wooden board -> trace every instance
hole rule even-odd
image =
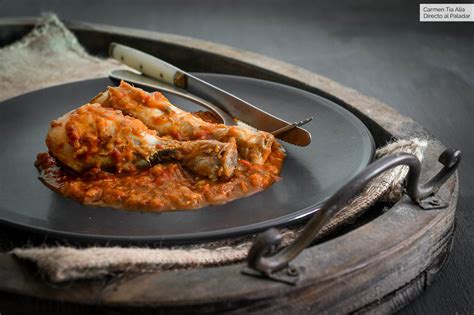
[[[370,312],[395,311],[423,291],[440,268],[450,250],[458,188],[457,177],[453,176],[443,187],[441,193],[450,204],[446,209],[425,211],[415,206],[406,196],[382,215],[355,230],[319,245],[308,248],[293,263],[306,268],[304,279],[295,287],[271,281],[243,276],[239,273],[244,264],[213,268],[132,275],[97,281],[78,282],[61,286],[51,286],[6,254],[0,254],[0,288],[5,294],[0,297],[0,301],[5,302],[13,297],[30,302],[21,304],[25,307],[43,305],[43,310],[88,312],[98,305],[130,312],[158,307],[162,310],[186,313],[190,311],[208,313],[219,311],[233,312],[240,311],[266,313],[281,311],[299,313]],[[401,115],[387,105],[311,72],[267,57],[212,43],[173,35],[81,23],[69,23],[70,27],[90,52],[105,56],[109,42],[117,41],[156,55],[190,71],[214,72],[250,76],[292,85],[326,97],[350,110],[366,123],[379,145],[393,138],[423,137],[430,143],[423,163],[423,180],[432,177],[440,167],[436,159],[445,147],[420,126],[408,118]],[[0,19],[0,45],[21,37],[32,27],[33,20],[18,20]],[[53,303],[58,300],[67,303]]]

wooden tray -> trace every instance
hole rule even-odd
[[[0,299],[4,304],[15,298],[15,305],[26,310],[47,313],[73,311],[80,313],[89,313],[99,306],[131,313],[142,310],[153,312],[152,308],[178,313],[199,312],[203,313],[234,312],[268,313],[282,311],[301,314],[308,313],[387,312],[397,310],[423,291],[443,265],[451,249],[458,185],[457,174],[448,180],[439,192],[448,203],[447,208],[427,211],[417,206],[406,196],[381,215],[354,230],[321,244],[307,248],[294,260],[294,264],[306,268],[305,276],[296,287],[265,279],[248,277],[240,273],[246,264],[192,270],[159,272],[137,275],[128,275],[94,281],[83,281],[53,287],[5,253],[0,254]],[[110,42],[119,42],[158,56],[188,71],[223,73],[254,77],[294,86],[325,97],[350,110],[366,124],[379,146],[391,139],[418,137],[429,141],[423,164],[422,182],[432,177],[442,167],[436,160],[445,147],[410,118],[404,117],[387,105],[323,77],[305,70],[267,57],[212,43],[174,35],[82,23],[66,23],[87,50],[93,54],[105,56]],[[0,47],[22,37],[33,27],[35,19],[0,19]]]

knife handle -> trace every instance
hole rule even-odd
[[[178,68],[160,59],[135,49],[116,43],[111,43],[109,47],[109,55],[113,58],[125,64],[134,69],[139,71],[145,75],[165,83],[185,89],[187,81],[185,72]]]

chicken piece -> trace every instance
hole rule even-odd
[[[224,142],[230,141],[230,139],[235,138],[239,155],[243,159],[247,160],[252,163],[262,165],[270,154],[272,146],[275,140],[274,136],[269,133],[262,131],[256,131],[249,128],[238,126],[228,126],[221,124],[215,124],[204,121],[188,112],[182,110],[171,104],[167,98],[159,92],[148,93],[141,89],[132,86],[126,82],[122,81],[119,87],[109,87],[107,91],[101,93],[94,98],[92,102],[101,104],[104,106],[120,110],[124,113],[140,120],[149,128],[157,131],[160,136],[170,135],[175,139],[182,140],[213,139]]]
[[[103,107],[99,104],[86,104],[77,109],[72,111],[53,121],[47,135],[46,142],[51,154],[64,164],[78,172],[83,172],[94,167],[121,172],[132,172],[139,168],[145,168],[165,160],[177,160],[184,166],[199,175],[211,178],[232,176],[237,163],[238,156],[235,142],[224,143],[214,140],[184,141],[169,140],[158,137],[155,131],[148,129],[140,120],[124,115],[119,111]]]

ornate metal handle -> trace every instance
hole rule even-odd
[[[248,268],[262,275],[280,281],[292,283],[291,281],[271,276],[275,273],[288,267],[290,262],[302,251],[309,246],[323,226],[354,196],[367,184],[374,178],[386,171],[396,166],[405,165],[409,166],[406,191],[411,200],[423,208],[439,208],[443,207],[438,199],[431,198],[428,203],[428,207],[423,205],[424,201],[434,195],[439,189],[455,171],[461,159],[461,151],[454,149],[447,149],[440,155],[439,160],[444,166],[434,177],[424,184],[419,185],[419,180],[421,169],[421,163],[413,154],[399,153],[384,157],[374,162],[352,179],[322,205],[320,210],[316,212],[306,225],[300,235],[287,247],[272,255],[272,251],[280,246],[282,239],[281,234],[274,228],[268,230],[259,235],[250,250],[248,256]],[[299,271],[295,269],[287,269],[287,276],[296,276]],[[245,273],[249,273],[248,269]]]

